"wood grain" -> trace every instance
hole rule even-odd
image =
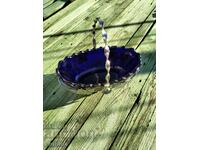
[[[59,1],[56,1],[48,6],[48,7],[45,8],[43,12],[43,18],[44,20],[49,17],[53,14],[55,13],[63,7],[67,1],[61,0],[57,0]]]
[[[155,53],[149,56],[147,63],[141,70],[149,70],[149,73],[140,74],[137,75],[122,88],[117,89],[113,89],[112,94],[105,95],[101,100],[93,112],[84,124],[77,134],[77,135],[71,143],[68,148],[69,149],[107,149],[111,146],[113,141],[118,134],[119,130],[121,129],[124,122],[129,115],[137,100],[141,92],[143,86],[148,80],[150,71],[154,70],[155,62]],[[94,132],[96,133],[91,137],[87,136],[82,137],[78,133],[91,133]],[[155,47],[150,47],[147,49],[138,49],[138,51],[146,51],[146,52],[154,50],[155,52]]]
[[[55,1],[53,0],[43,0],[43,9],[44,9],[50,5]]]
[[[155,82],[155,21],[144,23],[152,20],[152,12],[155,7],[155,0],[133,0],[121,1],[115,0],[111,1],[103,0],[90,0],[86,1],[77,0],[44,21],[44,35],[55,34],[60,34],[60,36],[49,36],[44,38],[44,129],[44,149],[110,149],[155,149],[155,102]],[[119,86],[113,89],[111,93],[106,95],[99,92],[89,96],[79,96],[66,90],[59,85],[55,74],[55,69],[58,61],[66,56],[78,51],[82,49],[86,49],[91,47],[92,34],[87,30],[91,29],[92,21],[96,16],[100,16],[106,22],[110,45],[125,45],[129,47],[135,47],[141,55],[143,64],[139,73],[125,84]],[[97,36],[98,46],[102,46],[101,32],[98,32]],[[64,35],[63,33],[68,33],[76,31],[82,31],[86,30],[86,32]],[[109,26],[116,26],[121,24],[122,26],[109,28]],[[126,25],[132,23],[132,25]]]

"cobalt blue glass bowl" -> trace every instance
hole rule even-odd
[[[105,78],[106,74],[105,64],[106,58],[104,54],[104,48],[100,47],[99,48],[82,51],[71,56],[67,56],[64,60],[59,61],[56,71],[58,77],[60,82],[65,85],[69,87],[73,90],[74,89],[75,91],[80,89],[82,90],[81,94],[85,93],[90,94],[98,91],[103,89],[104,85],[106,82]],[[110,52],[109,59],[111,63],[110,74],[110,84],[111,86],[117,83],[120,83],[124,81],[129,77],[133,76],[139,68],[141,63],[140,57],[139,53],[135,52],[133,48],[129,48],[112,46],[108,48],[110,48]]]

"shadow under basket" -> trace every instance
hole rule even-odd
[[[57,75],[61,84],[66,86],[75,93],[80,94],[91,94],[98,91],[103,89],[106,82],[105,77],[107,73],[105,68],[105,64],[106,58],[104,54],[104,48],[100,47],[99,48],[82,51],[71,56],[67,56],[64,60],[59,61],[58,66],[56,70]],[[127,78],[132,77],[139,69],[141,62],[139,53],[135,52],[133,48],[129,48],[112,46],[110,49],[110,53],[109,57],[110,63],[110,86],[112,87],[117,84],[123,82],[127,80]]]

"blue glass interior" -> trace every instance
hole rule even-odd
[[[66,57],[64,60],[59,62],[57,70],[58,74],[60,78],[67,82],[71,82],[79,84],[87,84],[85,85],[93,84],[97,84],[99,83],[104,84],[105,82],[106,71],[105,68],[105,61],[106,59],[104,53],[104,49],[101,47],[95,50],[87,51],[83,53],[79,53],[78,55],[74,55],[70,58]],[[110,82],[111,84],[117,80],[119,81],[122,80],[122,77],[127,77],[129,73],[134,73],[139,66],[140,64],[140,58],[139,54],[135,52],[133,48],[118,47],[112,46],[114,47],[110,47],[110,54],[109,59],[111,62],[110,78]]]

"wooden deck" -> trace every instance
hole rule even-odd
[[[44,125],[44,143],[42,148],[52,150],[57,149],[62,150],[66,149],[73,150],[95,150],[112,149],[121,150],[125,149],[132,150],[155,150],[156,128],[156,122],[155,115],[156,111],[155,96],[155,79],[156,49],[155,45],[156,39],[156,27],[155,18],[152,17],[155,9],[155,0],[76,0],[72,2],[65,0],[44,0],[44,24],[43,28],[44,32],[43,70],[44,78],[44,103],[43,101],[44,109],[43,115]],[[62,59],[66,56],[78,51],[90,48],[92,47],[92,33],[88,31],[92,28],[93,19],[100,16],[105,22],[108,35],[109,45],[114,45],[131,47],[136,48],[136,51],[140,53],[142,58],[142,65],[139,73],[128,82],[119,88],[113,88],[111,93],[107,94],[100,92],[94,94],[86,97],[76,95],[68,92],[60,86],[56,77],[55,71],[58,61]],[[97,46],[103,46],[103,42],[100,30],[97,33]]]

